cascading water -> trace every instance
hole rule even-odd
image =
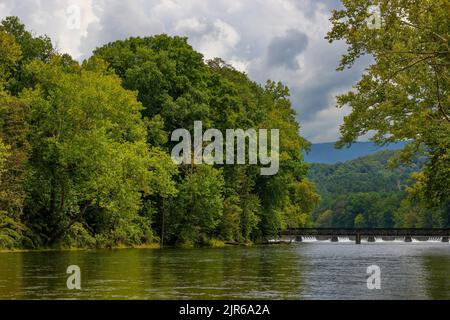
[[[315,236],[302,236],[302,242],[316,242],[318,241]]]
[[[347,236],[339,236],[338,238],[338,242],[354,242]]]
[[[429,237],[427,241],[430,242],[442,242],[443,237]]]
[[[421,243],[445,243],[444,238],[440,236],[434,236],[426,237],[422,236],[416,237],[407,237],[403,236],[397,237],[385,237],[377,236],[372,238],[372,240],[368,239],[371,238],[366,236],[361,238],[361,243],[387,243],[385,244],[394,243],[405,243],[403,244],[414,243],[416,244]],[[294,242],[317,243],[354,243],[356,239],[350,239],[350,236],[339,236],[335,237],[334,241],[330,238],[311,236],[301,236],[301,240],[293,238],[289,239],[272,240],[268,242]]]

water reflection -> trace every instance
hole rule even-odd
[[[450,300],[450,255],[443,256],[435,254],[424,255],[424,266],[426,269],[426,277],[427,275],[426,287],[428,296],[432,299],[441,299]]]
[[[344,244],[303,244],[225,248],[221,249],[175,249],[153,250],[138,249],[52,252],[0,253],[0,299],[75,299],[79,298],[122,299],[289,299],[450,299],[450,246],[446,244],[368,244],[364,245]],[[382,290],[368,290],[366,284],[366,267],[372,264],[380,265],[382,275]],[[66,267],[73,264],[80,266],[82,274],[82,290],[69,290],[66,286]]]

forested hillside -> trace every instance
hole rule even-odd
[[[310,214],[319,199],[305,175],[307,168],[300,153],[309,144],[298,135],[299,127],[289,100],[289,91],[283,84],[270,81],[263,87],[219,59],[207,61],[189,45],[186,38],[163,35],[122,40],[107,44],[95,51],[94,55],[80,64],[68,55],[56,52],[49,37],[32,35],[16,17],[8,17],[0,25],[0,248],[91,247],[133,246],[156,242],[186,245],[210,244],[216,240],[246,242],[276,233],[280,229],[290,226],[304,226],[311,222]],[[173,129],[184,128],[191,131],[196,120],[203,121],[203,129],[251,128],[280,129],[280,167],[277,176],[260,176],[260,165],[175,165],[170,158],[170,151],[174,144],[168,140]]]
[[[314,213],[315,225],[321,227],[441,227],[449,225],[450,207],[448,206],[441,209],[429,209],[414,196],[414,179],[415,173],[420,172],[426,162],[426,157],[415,157],[409,166],[404,165],[394,168],[390,165],[390,161],[399,151],[382,151],[377,153],[346,162],[334,164],[312,164],[308,174],[309,179],[315,183],[317,190],[321,196],[321,203]]]

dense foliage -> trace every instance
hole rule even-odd
[[[67,55],[55,51],[49,38],[33,36],[16,17],[7,17],[0,26],[0,247],[108,247],[120,245],[139,245],[158,241],[172,244],[195,245],[229,241],[246,242],[272,235],[281,228],[311,225],[310,214],[318,200],[312,185],[305,177],[307,168],[300,153],[309,144],[298,135],[299,127],[289,100],[289,90],[280,83],[268,82],[264,88],[219,59],[205,62],[201,54],[192,49],[185,38],[164,35],[115,41],[97,49],[92,57],[80,64]],[[261,176],[257,165],[175,165],[169,156],[174,143],[169,140],[171,132],[179,127],[192,130],[195,119],[203,121],[203,129],[252,128],[280,129],[280,170],[276,176]]]
[[[320,206],[314,211],[313,215],[316,226],[321,227],[382,227],[386,228],[393,227],[450,227],[450,207],[436,208],[430,208],[423,200],[418,198],[415,191],[417,187],[412,178],[418,174],[427,162],[425,157],[414,157],[408,166],[404,165],[392,169],[389,161],[397,155],[399,151],[382,151],[377,153],[346,162],[334,164],[312,164],[308,174],[309,179],[317,185],[317,189],[322,199]]]
[[[365,54],[373,56],[374,62],[367,70],[353,90],[338,97],[338,107],[349,106],[352,112],[344,118],[344,123],[341,127],[341,139],[338,145],[350,144],[360,136],[374,131],[373,141],[380,144],[411,139],[411,144],[399,155],[398,160],[409,161],[418,153],[426,153],[429,159],[421,175],[417,176],[416,195],[426,200],[427,206],[431,208],[444,208],[450,205],[450,83],[449,79],[450,49],[449,43],[450,31],[449,19],[450,3],[446,0],[343,0],[343,9],[334,11],[331,19],[332,28],[327,37],[330,41],[343,40],[349,45],[347,53],[342,57],[339,69],[352,66],[356,59]],[[370,5],[378,6],[381,17],[381,28],[369,28],[367,21],[371,14]]]

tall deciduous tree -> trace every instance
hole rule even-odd
[[[25,196],[24,183],[28,172],[27,167],[27,162],[29,147],[27,139],[28,129],[26,120],[28,112],[27,106],[16,97],[12,96],[8,91],[4,89],[10,82],[17,69],[17,63],[21,58],[22,52],[21,48],[15,40],[13,36],[0,29],[0,247],[17,247],[21,245],[26,236],[24,232],[26,228],[22,223],[22,218],[23,204]]]
[[[348,51],[342,58],[339,69],[352,66],[356,59],[365,54],[373,56],[374,62],[367,70],[353,90],[337,97],[338,107],[349,106],[352,112],[344,118],[339,146],[352,143],[358,137],[373,131],[375,134],[372,139],[379,144],[409,139],[413,142],[404,150],[402,160],[409,160],[415,152],[422,150],[429,154],[429,162],[425,168],[424,186],[423,190],[428,199],[429,204],[441,206],[450,200],[450,106],[449,78],[450,50],[449,18],[450,4],[447,0],[423,0],[419,1],[407,0],[381,0],[377,1],[365,0],[343,0],[344,9],[334,11],[331,20],[333,26],[327,37],[329,41],[345,40],[349,46]],[[370,4],[379,6],[381,14],[381,28],[370,28],[366,21],[371,14],[369,8]]]
[[[180,185],[178,194],[171,204],[169,220],[170,226],[169,231],[176,240],[182,243],[201,243],[214,236],[215,231],[220,222],[223,212],[223,195],[224,181],[220,170],[214,168],[208,165],[197,165],[195,170],[189,173]]]
[[[23,90],[21,97],[30,107],[30,141],[32,148],[30,163],[32,170],[32,177],[29,182],[28,220],[45,244],[54,244],[76,223],[85,223],[91,219],[90,231],[118,237],[112,240],[124,240],[114,232],[118,228],[126,229],[133,228],[133,221],[140,209],[141,194],[150,191],[149,180],[149,172],[150,159],[145,126],[140,114],[141,104],[137,102],[135,94],[122,88],[119,79],[115,76],[105,76],[79,68],[74,72],[66,72],[60,65],[59,58],[48,64],[36,61],[27,66],[26,71],[33,80],[35,87]]]
[[[25,29],[25,25],[20,21],[18,17],[10,16],[1,21],[0,26],[0,33],[5,33],[14,38],[15,45],[5,47],[10,50],[17,45],[20,46],[20,57],[15,61],[14,68],[9,68],[8,75],[11,78],[7,85],[8,90],[16,95],[23,89],[26,84],[31,85],[30,81],[24,73],[24,66],[34,60],[49,62],[50,60],[56,53],[52,45],[50,38],[46,36],[33,36],[33,34]],[[0,47],[5,48],[3,46],[4,42]]]

